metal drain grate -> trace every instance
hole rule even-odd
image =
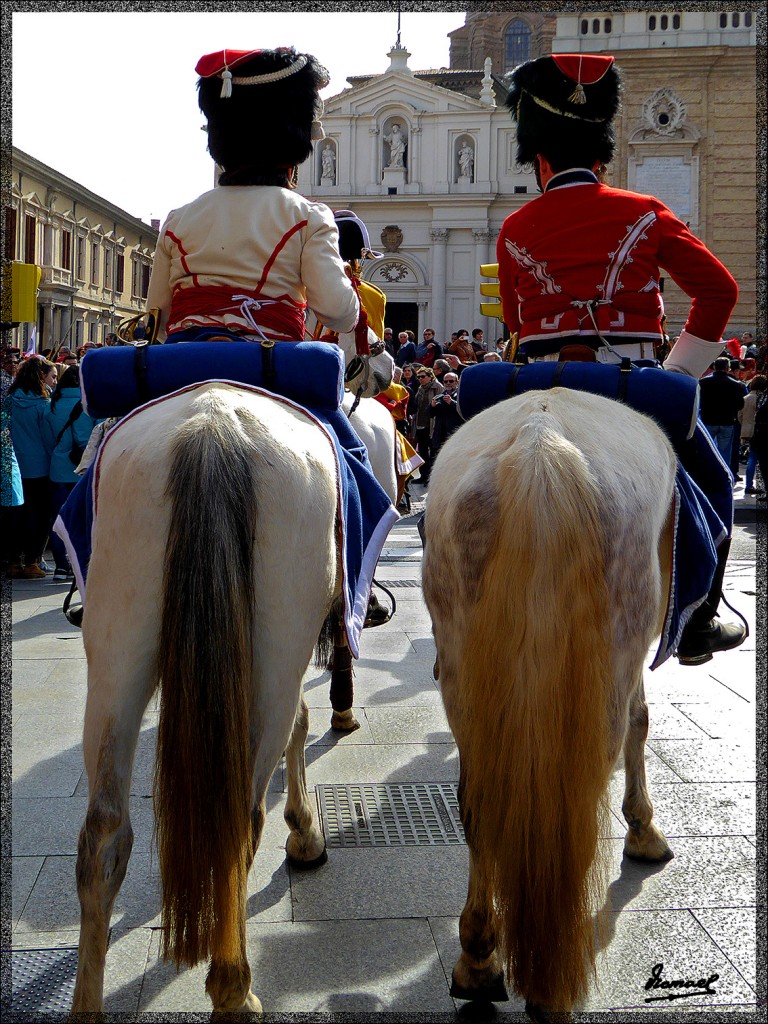
[[[455,784],[434,784],[422,783],[394,785],[370,784],[316,786],[322,826],[329,847],[398,847],[462,845],[465,841],[460,818]]]
[[[420,580],[384,580],[382,582],[385,587],[397,587],[420,588],[422,584]],[[379,585],[377,581],[373,582]]]
[[[66,1013],[70,1011],[74,994],[77,966],[78,952],[76,948],[17,950],[11,951],[12,997],[12,1008],[14,1012],[39,1014]]]

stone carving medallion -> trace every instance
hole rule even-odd
[[[646,101],[643,106],[643,118],[646,125],[658,134],[664,136],[673,136],[682,128],[687,116],[686,106],[673,90],[666,88],[662,88],[653,93]]]
[[[385,227],[381,233],[381,241],[386,252],[396,252],[402,244],[403,240],[403,231],[397,226],[391,225]]]

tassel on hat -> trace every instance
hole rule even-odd
[[[568,98],[569,102],[579,105],[582,105],[586,103],[586,95],[581,81],[582,65],[582,57],[580,54],[577,75],[577,86]]]
[[[222,82],[222,87],[220,95],[222,99],[231,97],[232,93],[232,74],[227,67],[221,74]]]

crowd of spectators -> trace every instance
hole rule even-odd
[[[461,423],[457,406],[457,392],[460,375],[466,367],[482,362],[500,360],[505,341],[500,337],[489,346],[485,339],[483,328],[474,328],[471,333],[466,329],[455,330],[446,342],[438,342],[434,328],[425,327],[418,342],[412,330],[403,330],[396,335],[392,328],[385,328],[383,340],[401,372],[400,383],[407,388],[409,395],[404,432],[424,460],[418,483],[427,486],[433,460],[443,443]]]
[[[8,577],[18,579],[42,579],[51,573],[55,582],[72,581],[72,571],[64,545],[50,530],[59,510],[79,478],[75,471],[96,422],[84,412],[80,398],[79,361],[89,348],[99,346],[89,343],[76,351],[61,346],[53,353],[50,349],[23,357],[19,349],[11,346],[2,349],[2,493],[1,497],[3,570]],[[53,567],[44,561],[44,554],[49,544],[54,558]]]
[[[732,474],[735,484],[742,481],[741,465],[745,464],[745,493],[762,502],[766,500],[766,475],[765,466],[768,428],[764,424],[768,411],[768,346],[765,339],[758,342],[751,331],[724,340],[723,350],[700,380],[700,417]]]

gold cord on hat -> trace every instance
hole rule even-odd
[[[232,85],[252,85],[265,84],[281,80],[299,71],[306,66],[308,59],[306,55],[300,55],[294,63],[282,69],[272,72],[258,75],[243,77],[233,77],[227,66],[220,76],[223,80],[221,98],[229,98],[232,93]]]
[[[539,106],[557,115],[590,123],[601,124],[609,123],[610,118],[589,118],[575,113],[560,109],[548,103],[527,90],[521,88],[521,100],[518,104],[516,112],[516,119],[519,121],[520,108],[523,94],[527,95]]]

